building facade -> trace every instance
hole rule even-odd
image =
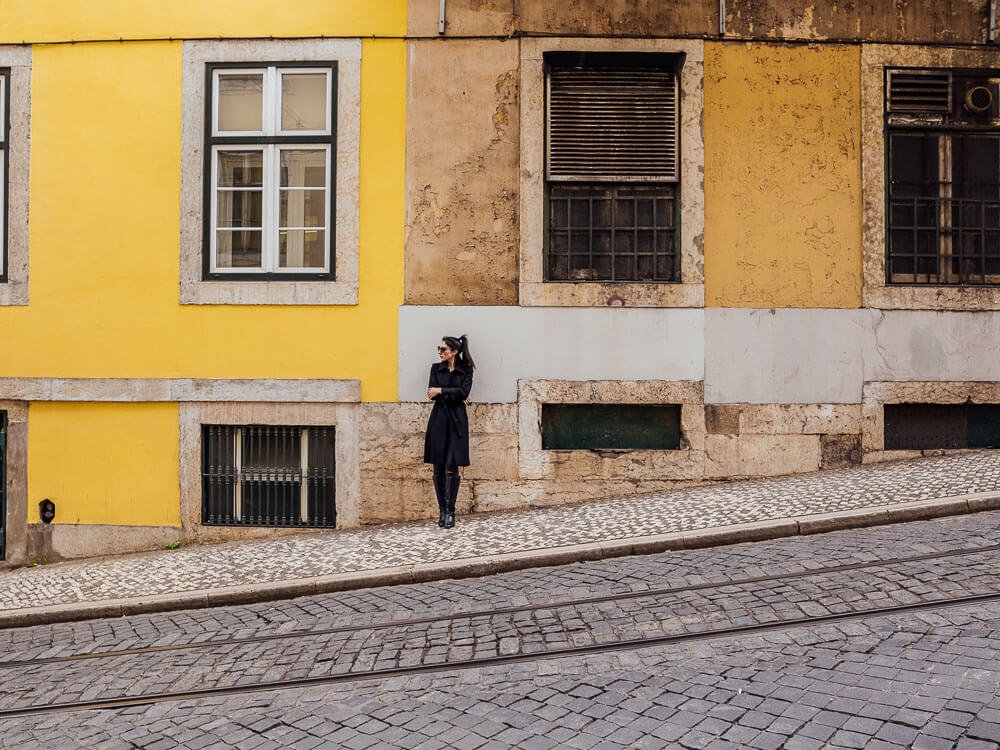
[[[478,367],[470,411],[473,462],[461,487],[460,512],[510,509],[663,489],[709,480],[785,474],[1000,443],[1000,64],[993,2],[795,5],[791,3],[461,0],[348,2],[168,4],[111,2],[99,12],[49,0],[12,3],[0,42],[4,128],[5,257],[0,286],[0,412],[3,416],[6,563],[432,517],[436,505],[422,454],[427,371],[441,335],[468,334]]]

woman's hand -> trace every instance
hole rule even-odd
[[[442,389],[439,387],[432,387],[427,389],[427,393],[428,399],[432,400],[441,395]]]

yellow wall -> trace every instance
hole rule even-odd
[[[266,0],[98,0],[89,3],[78,0],[0,0],[0,42],[7,43],[136,38],[253,37],[403,35],[406,29],[406,0],[296,0],[290,3]]]
[[[0,0],[0,42],[33,42],[30,189],[30,306],[0,308],[0,342],[13,356],[0,357],[0,377],[271,378],[359,379],[364,401],[397,399],[397,311],[403,296],[405,41],[365,37],[405,34],[406,0],[303,0],[287,4],[261,0],[105,0],[90,4],[64,0]],[[359,304],[355,306],[271,306],[179,305],[179,236],[183,38],[318,36],[362,37]],[[32,403],[29,412],[29,504],[50,496],[57,504],[57,523],[178,525],[178,405]],[[36,43],[121,38],[177,40],[47,44]]]
[[[77,523],[168,526],[179,526],[178,423],[178,406],[173,404],[32,403],[29,408],[28,431],[29,468],[28,473],[29,518],[37,520],[37,503],[48,497],[56,503],[56,523]]]
[[[255,306],[180,306],[179,301],[179,212],[182,46],[177,42],[48,46],[34,49],[30,237],[30,306],[0,309],[0,340],[19,356],[0,359],[0,376],[310,378],[361,378],[365,400],[396,400],[397,306],[402,302],[402,261],[405,56],[404,41],[364,41],[362,51],[360,246],[360,305],[347,307]]]
[[[707,306],[855,308],[861,303],[860,47],[822,45],[817,47],[708,42],[705,47],[705,293]]]

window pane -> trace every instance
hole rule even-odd
[[[217,215],[216,227],[229,227],[262,228],[262,191],[232,191],[222,190],[218,192]]]
[[[217,230],[217,241],[216,265],[221,268],[259,268],[261,264],[261,247],[262,233],[258,231],[245,231]]]
[[[217,178],[219,187],[262,187],[263,160],[261,151],[219,151],[218,156]]]
[[[282,87],[281,130],[327,130],[327,115],[329,108],[327,104],[327,73],[290,73],[281,75]]]
[[[281,230],[279,234],[279,263],[282,268],[323,268],[325,264],[325,232],[321,230]]]
[[[262,131],[263,74],[221,74],[218,78],[218,131]]]
[[[327,150],[293,150],[283,149],[281,153],[281,187],[326,187]]]
[[[326,190],[282,190],[280,194],[280,227],[325,227],[326,221]]]

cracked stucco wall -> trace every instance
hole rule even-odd
[[[794,47],[760,44],[705,44],[705,293],[707,306],[756,307],[857,308],[861,303],[860,49],[846,46]]]
[[[517,305],[518,185],[519,112],[518,107],[518,49],[516,41],[452,40],[446,44],[419,42],[409,44],[409,76],[407,102],[405,297],[406,304]]]

